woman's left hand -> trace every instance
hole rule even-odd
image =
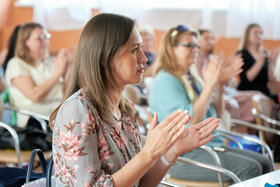
[[[187,128],[186,128],[184,133],[182,137],[176,141],[176,142],[169,150],[165,155],[166,159],[170,162],[175,162],[178,156],[179,156],[190,151],[199,147],[209,142],[213,139],[215,135],[214,134],[210,135],[219,125],[220,120],[215,118],[211,117],[199,123],[191,125]]]

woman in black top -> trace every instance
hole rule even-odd
[[[262,46],[262,40],[263,32],[261,27],[257,24],[249,24],[246,29],[244,35],[243,39],[241,43],[241,50],[236,53],[243,55],[242,56],[244,63],[243,68],[242,66],[243,71],[240,75],[240,83],[237,90],[257,90],[263,92],[265,95],[270,96],[270,92],[267,86],[269,80],[273,79],[272,73],[270,73],[271,65],[269,62],[268,54],[266,50]]]

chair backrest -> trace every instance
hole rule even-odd
[[[253,101],[253,107],[255,110],[257,114],[262,114],[270,118],[275,119],[276,105],[273,100],[268,97],[264,95],[256,94],[258,95],[254,95],[252,99]],[[260,131],[260,138],[267,143],[267,144],[271,146],[274,144],[276,136],[275,134],[269,133],[262,131]],[[257,115],[256,118],[256,123],[260,125],[274,128],[274,126],[266,121],[262,119]]]

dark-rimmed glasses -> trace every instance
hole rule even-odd
[[[198,48],[199,50],[200,46],[196,43],[178,43],[174,45],[179,46],[181,46],[192,49],[194,48]]]

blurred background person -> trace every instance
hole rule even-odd
[[[240,82],[237,88],[239,90],[256,90],[260,91],[269,97],[272,97],[277,103],[277,96],[272,96],[270,91],[267,86],[268,82],[274,80],[273,72],[274,64],[269,62],[269,56],[268,52],[262,45],[263,33],[263,29],[257,23],[252,23],[247,26],[245,30],[243,38],[241,40],[240,50],[236,53],[241,55],[244,62],[242,67],[243,71],[240,75]]]
[[[224,83],[219,80],[222,68],[222,64],[215,56],[211,58],[210,62],[206,67],[204,66],[202,72],[204,80],[203,88],[197,80],[192,74],[189,67],[195,62],[199,48],[196,31],[195,33],[188,27],[180,25],[178,27],[172,28],[167,32],[162,41],[158,57],[156,63],[155,76],[149,99],[151,112],[157,111],[159,120],[161,121],[172,112],[179,109],[188,110],[192,117],[191,122],[185,125],[191,126],[201,120],[210,117],[222,117],[224,110],[223,90]],[[237,175],[242,181],[271,171],[269,160],[260,154],[250,151],[225,146],[222,137],[214,131],[215,135],[214,139],[207,144],[215,150],[219,157],[224,168],[228,169]],[[217,181],[217,173],[190,165],[178,162],[169,170],[172,177],[180,179],[203,181]],[[215,164],[212,158],[201,149],[196,149],[180,156],[211,164]],[[225,181],[230,181],[230,178],[223,176]],[[211,96],[216,91],[214,97]]]
[[[9,60],[5,75],[7,82],[10,94],[15,106],[21,109],[25,109],[30,111],[49,116],[53,110],[57,107],[62,100],[63,97],[64,83],[63,79],[67,71],[67,63],[68,59],[66,50],[61,50],[55,58],[51,58],[48,53],[49,42],[50,34],[40,24],[34,23],[28,23],[23,25],[22,25],[19,31],[15,50],[15,54],[13,58]],[[37,122],[32,118],[18,114],[17,116],[18,126],[23,127],[27,125],[30,126],[38,126]]]
[[[255,117],[252,113],[252,97],[256,94],[262,94],[258,91],[239,91],[235,88],[230,86],[233,81],[236,86],[237,81],[237,77],[242,71],[243,61],[240,55],[234,55],[225,60],[224,60],[220,78],[220,82],[224,82],[225,86],[224,87],[225,91],[226,107],[230,114],[232,118],[239,119],[250,122],[255,122]],[[215,42],[215,38],[214,33],[209,30],[205,29],[200,29],[199,32],[200,36],[199,39],[200,49],[198,55],[197,61],[195,63],[195,67],[199,74],[203,80],[202,74],[202,70],[204,66],[208,67],[207,66],[210,61],[211,55],[213,55],[214,48]],[[235,105],[236,101],[238,105]]]

